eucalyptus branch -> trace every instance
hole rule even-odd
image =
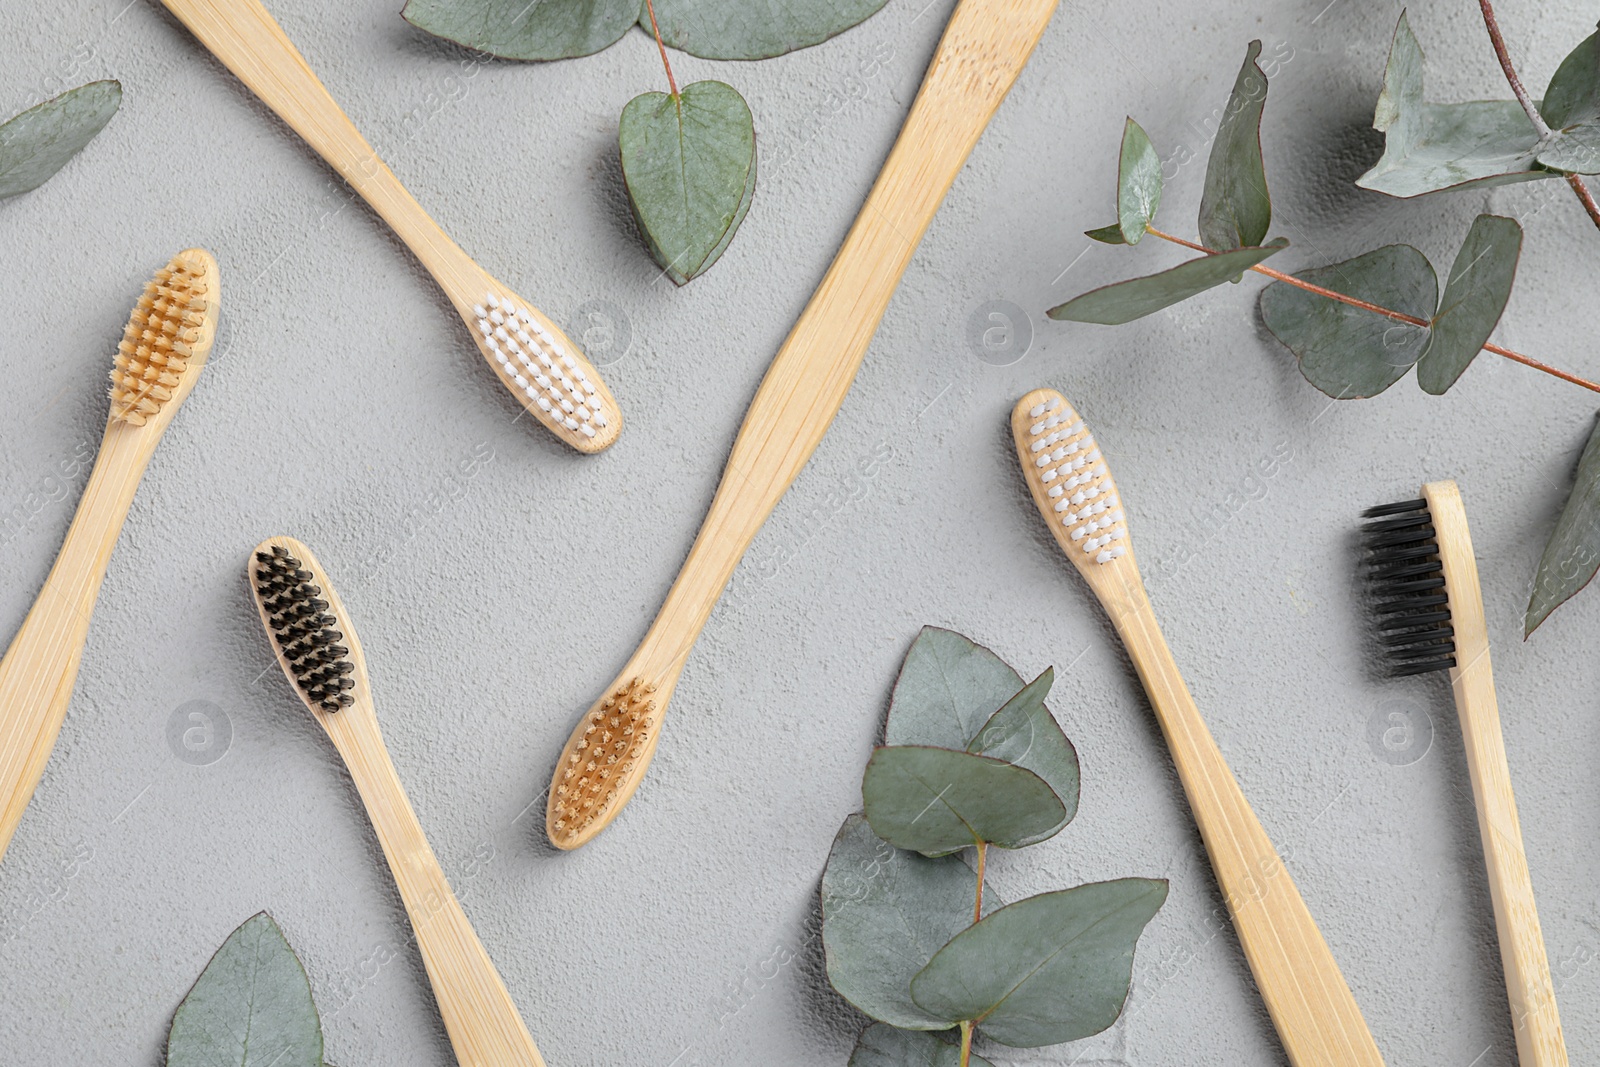
[[[681,97],[663,42],[653,5],[653,0],[646,0],[646,4],[650,18],[652,29],[666,73],[672,98],[681,108]]]
[[[988,843],[980,840],[976,846],[977,861],[976,870],[977,879],[973,923],[981,922],[987,848]]]
[[[971,1054],[973,1031],[974,1027],[972,1021],[964,1021],[960,1024],[961,1038],[959,1067],[969,1067]]]
[[[1428,321],[1317,285],[1265,266],[1258,264],[1248,269],[1270,278],[1335,301],[1414,326],[1426,328],[1431,325]],[[1549,365],[1533,358],[1498,345],[1485,343],[1482,349],[1600,394],[1600,385]],[[1154,236],[1175,244],[1211,255],[1220,254],[1215,250],[1164,232],[1146,223],[1146,231]]]

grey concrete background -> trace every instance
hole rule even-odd
[[[897,664],[922,623],[946,624],[990,645],[1026,674],[1057,666],[1054,708],[1083,757],[1085,795],[1076,823],[1049,844],[994,862],[993,885],[1007,898],[1128,873],[1172,878],[1172,897],[1141,942],[1129,1010],[1105,1036],[1051,1051],[990,1050],[998,1064],[1278,1064],[1284,1062],[1234,939],[1207,922],[1220,902],[1159,737],[1123,654],[1026,501],[1003,429],[1014,397],[1048,382],[1082,406],[1115,465],[1158,612],[1199,704],[1328,938],[1390,1065],[1498,1067],[1516,1062],[1457,724],[1441,680],[1398,685],[1368,675],[1351,537],[1358,510],[1449,475],[1463,483],[1480,557],[1512,769],[1573,1062],[1600,1055],[1599,734],[1594,717],[1600,594],[1585,594],[1524,645],[1518,625],[1534,564],[1597,406],[1583,391],[1486,355],[1446,399],[1425,398],[1409,379],[1376,401],[1329,405],[1258,326],[1252,279],[1119,329],[1049,323],[1043,309],[1089,286],[1177,262],[1171,249],[1091,247],[1078,231],[1110,220],[1121,118],[1136,114],[1164,154],[1204,151],[1249,38],[1278,58],[1264,135],[1286,265],[1310,265],[1407,239],[1445,265],[1478,210],[1515,214],[1528,229],[1518,288],[1497,339],[1594,377],[1592,293],[1600,239],[1559,182],[1396,203],[1350,185],[1379,149],[1368,122],[1398,4],[1345,0],[1207,6],[1157,1],[1066,3],[952,193],[910,269],[834,429],[755,543],[689,663],[650,779],[623,818],[592,847],[562,856],[543,843],[538,801],[569,725],[628,656],[681,564],[754,386],[835,250],[897,129],[952,3],[904,0],[828,45],[755,66],[674,57],[680,77],[735,81],[757,114],[763,171],[752,213],[721,265],[681,292],[659,278],[633,234],[616,169],[615,119],[627,99],[662,82],[652,43],[637,31],[602,56],[554,65],[481,64],[408,28],[392,0],[269,5],[328,85],[414,193],[485,267],[588,339],[630,421],[613,451],[582,459],[521,419],[433,285],[376,219],[159,7],[145,0],[0,7],[0,112],[94,77],[119,76],[127,101],[105,134],[44,189],[0,206],[0,338],[9,386],[0,397],[0,508],[24,515],[0,545],[0,633],[13,633],[42,582],[71,515],[103,422],[105,367],[138,286],[176,249],[205,244],[225,271],[225,327],[217,353],[152,464],[109,570],[60,744],[0,873],[0,1063],[159,1064],[172,1011],[227,932],[269,908],[303,956],[322,1006],[330,1060],[346,1067],[453,1063],[400,903],[345,772],[272,665],[241,575],[247,550],[267,534],[293,533],[317,548],[360,626],[387,735],[419,815],[551,1065],[843,1065],[861,1020],[826,988],[818,939],[817,882],[833,833],[852,810]],[[1427,0],[1411,9],[1438,100],[1507,95],[1472,4]],[[1596,17],[1586,5],[1507,0],[1500,18],[1535,90]],[[997,299],[1025,308],[1031,340],[996,367],[967,342],[972,316]],[[1204,163],[1175,167],[1161,219],[1191,235]],[[168,739],[198,708],[217,731],[197,754]]]

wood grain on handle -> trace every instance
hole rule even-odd
[[[141,478],[161,435],[160,430],[117,423],[109,426],[94,467],[62,547],[39,596],[0,663],[0,858],[4,855],[47,764],[68,709],[93,609],[112,553]]]
[[[1135,567],[1106,568],[1107,581],[1093,584],[1125,645],[1155,710],[1248,963],[1293,1067],[1382,1067],[1382,1058],[1337,964],[1275,848],[1250,807],[1197,710],[1161,634]]]
[[[1500,724],[1479,579],[1462,500],[1454,481],[1425,484],[1423,491],[1440,548],[1458,663],[1449,673],[1458,710],[1486,864],[1520,1067],[1566,1067],[1568,1060],[1520,826]]]
[[[406,907],[454,1053],[462,1067],[544,1067],[544,1063],[499,974],[457,900],[417,820],[382,741],[372,704],[363,694],[351,708],[330,714],[315,712],[343,758],[360,793]]]
[[[682,570],[647,637],[632,673],[674,673],[683,663],[748,545],[820,443],[839,409],[915,249],[977,141],[1036,46],[1056,6],[1056,0],[961,0],[952,16],[895,145],[835,259],[765,375],[742,424],[711,507]]]

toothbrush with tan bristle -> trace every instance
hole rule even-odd
[[[362,648],[348,614],[319,562],[305,545],[289,537],[274,537],[260,544],[251,554],[247,572],[261,619],[288,681],[337,749],[357,787],[405,905],[451,1043],[461,1067],[543,1067],[543,1061],[500,976],[455,897],[408,800],[386,748],[377,721]]]
[[[65,541],[38,597],[0,663],[0,858],[4,855],[47,764],[68,709],[90,621],[109,560],[148,462],[180,405],[192,389],[211,350],[217,328],[219,287],[217,263],[205,249],[189,249],[175,256],[146,287],[130,317],[112,366],[109,413],[100,450]]]
[[[1347,983],[1275,849],[1249,805],[1198,712],[1159,629],[1140,576],[1128,532],[1125,504],[1092,434],[1064,398],[1054,390],[1039,389],[1019,400],[1012,415],[1013,436],[1031,496],[1057,541],[1101,603],[1125,645],[1156,713],[1252,973],[1293,1067],[1381,1067],[1382,1060]]]
[[[251,90],[310,145],[385,220],[442,288],[500,381],[535,418],[563,442],[582,453],[597,453],[615,442],[622,426],[621,412],[598,372],[554,323],[478,265],[440,229],[403,186],[343,112],[259,0],[162,0],[166,7]]]
[[[822,440],[845,396],[916,247],[975,145],[1043,35],[1059,0],[959,0],[893,148],[835,259],[771,365],[747,411],[712,504],[682,569],[638,649],[606,692],[577,722],[558,761],[547,802],[547,834],[559,849],[573,849],[587,843],[613,821],[639,788],[659,741],[662,718],[691,650],[747,547]]]

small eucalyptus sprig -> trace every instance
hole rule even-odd
[[[989,848],[1018,849],[1050,839],[1076,814],[1080,778],[1077,754],[1044,703],[1054,677],[1049,669],[1029,684],[992,652],[953,631],[924,627],[904,660],[891,700],[883,746],[876,749],[863,776],[864,813],[848,816],[833,844],[822,879],[823,944],[829,981],[841,996],[876,1021],[861,1033],[849,1067],[989,1067],[972,1049],[977,1033],[1003,1045],[1035,1048],[1089,1037],[1114,1023],[1129,992],[1136,941],[1168,895],[1165,880],[1128,878],[1048,892],[1000,907],[985,883]],[[958,1044],[935,1036],[954,1029]]]
[[[103,80],[80,86],[41,103],[0,124],[0,200],[32,191],[53,176],[103,129],[120,107],[122,92],[120,83],[114,80]]]

